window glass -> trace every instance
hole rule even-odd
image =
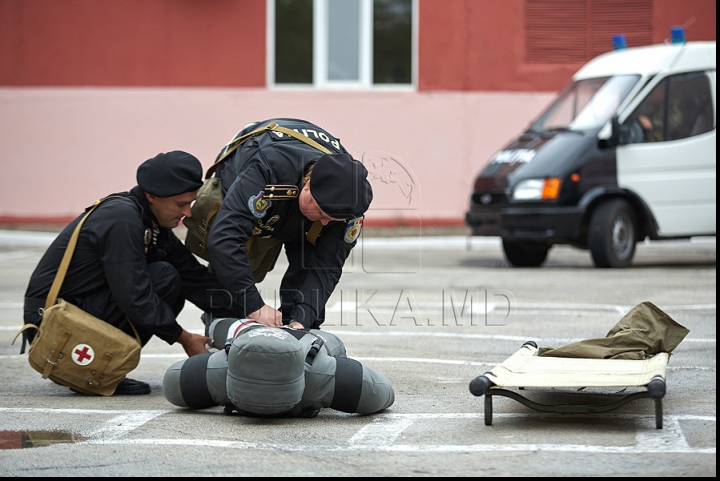
[[[373,9],[373,83],[378,84],[408,84],[412,82],[412,0],[374,0]]]
[[[298,83],[313,84],[313,0],[275,0],[275,33],[274,37],[275,43],[275,83]]]
[[[272,9],[269,16],[273,21],[269,30],[274,58],[267,63],[273,66],[273,77],[270,82],[276,84],[308,84],[320,87],[370,87],[374,85],[412,85],[414,75],[414,10],[417,0],[274,0],[268,3]]]
[[[714,128],[714,118],[709,78],[702,72],[695,72],[670,76],[658,84],[638,106],[625,123],[628,127],[630,132],[630,142],[656,142],[682,139],[707,132]]]
[[[359,81],[360,33],[360,0],[333,0],[328,3],[328,69],[327,76],[328,80]]]
[[[637,75],[617,75],[611,77],[604,82],[599,89],[593,92],[589,89],[582,89],[578,91],[578,104],[579,112],[571,122],[570,127],[578,130],[599,128],[606,124],[617,111],[620,104],[627,96],[630,91],[638,82],[640,77]]]
[[[658,142],[665,140],[664,126],[665,122],[664,107],[667,89],[667,78],[657,85],[652,90],[631,115],[625,123],[630,125],[632,142]]]
[[[713,110],[709,79],[704,73],[689,73],[670,77],[668,86],[669,92],[668,97],[667,136],[668,140],[682,139],[710,131],[713,127]]]
[[[618,76],[583,79],[570,83],[551,105],[532,126],[531,130],[539,132],[545,130],[570,128],[579,130],[602,127],[616,111],[618,107],[639,79],[639,75],[616,75]]]

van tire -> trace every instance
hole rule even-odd
[[[626,200],[616,198],[603,203],[596,208],[591,217],[588,238],[588,246],[596,267],[609,268],[621,268],[630,266],[634,255],[637,238],[637,224],[633,209]]]
[[[527,241],[523,242],[515,241],[510,241],[503,239],[503,247],[506,258],[514,267],[537,267],[543,264],[552,245],[544,242],[537,242]]]

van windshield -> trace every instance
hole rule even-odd
[[[640,78],[640,75],[618,75],[616,76],[585,79],[572,82],[564,89],[558,97],[529,129],[534,132],[558,130],[580,130],[600,128],[608,121],[617,110],[617,108]]]

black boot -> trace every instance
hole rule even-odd
[[[113,395],[142,395],[151,393],[151,389],[150,385],[144,382],[139,381],[127,378],[124,378],[118,385]]]

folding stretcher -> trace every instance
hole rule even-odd
[[[597,413],[610,411],[634,400],[649,398],[654,401],[656,428],[661,430],[663,422],[662,401],[666,391],[666,369],[669,358],[668,352],[661,352],[647,359],[641,360],[599,359],[556,357],[538,357],[538,347],[533,341],[525,343],[516,353],[490,371],[472,380],[469,387],[472,394],[476,396],[484,396],[484,417],[486,425],[491,425],[493,413],[492,398],[497,395],[507,397],[538,411],[557,413]],[[504,389],[509,387],[524,388],[586,388],[637,387],[645,390],[625,395],[617,401],[600,405],[568,404],[548,405],[534,402],[514,391]]]

